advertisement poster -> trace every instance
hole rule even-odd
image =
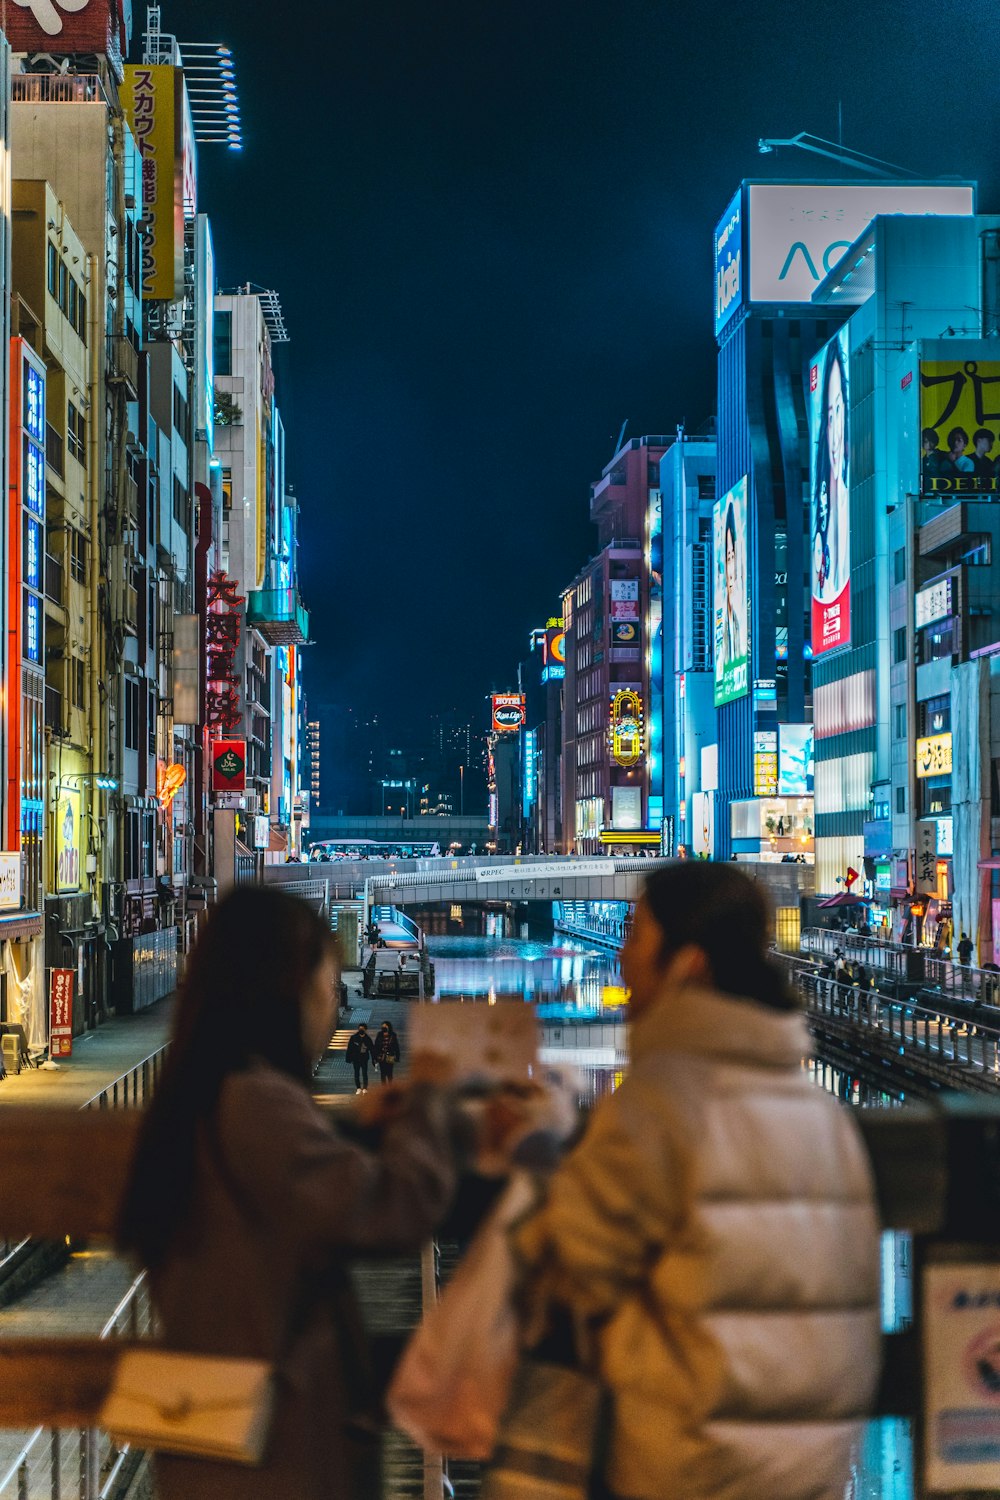
[[[81,881],[83,824],[82,815],[82,797],[79,789],[62,786],[59,791],[56,812],[55,842],[56,852],[56,888],[59,893],[71,893],[79,890]]]
[[[637,621],[612,621],[611,628],[611,639],[613,645],[625,645],[638,646],[640,638],[640,629]]]
[[[1000,1264],[985,1262],[931,1265],[924,1270],[923,1367],[925,1378],[925,1453],[924,1492],[996,1493],[996,1475],[1000,1457]]]
[[[846,326],[826,345],[810,370],[811,517],[811,644],[814,657],[850,643],[850,515],[849,376],[848,330]]]
[[[778,795],[796,797],[812,795],[814,791],[814,740],[812,724],[781,724],[779,730]]]
[[[712,859],[714,855],[715,833],[714,829],[715,813],[715,799],[712,792],[701,791],[693,793],[691,800],[692,807],[690,840],[693,857],[701,859]]]
[[[748,689],[747,480],[745,476],[714,505],[714,651],[715,663],[714,704],[718,707],[745,695]]]
[[[184,103],[182,70],[171,65],[127,65],[121,93],[122,104],[142,159],[143,213],[148,227],[143,239],[142,264],[142,290],[145,298],[172,300],[183,288],[184,219],[183,174],[183,133]]]
[[[246,742],[242,739],[213,740],[211,747],[212,763],[212,791],[244,791],[246,786]]]
[[[921,493],[927,496],[956,494],[993,496],[1000,487],[1000,362],[957,359],[920,363]]]
[[[72,969],[52,969],[50,984],[50,1043],[49,1052],[51,1058],[71,1056],[73,1039],[72,1034],[73,1001],[75,974]]]

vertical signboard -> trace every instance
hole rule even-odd
[[[518,730],[524,725],[526,717],[525,697],[520,694],[493,694],[492,699],[492,729],[494,733],[510,733]]]
[[[122,104],[141,156],[143,213],[147,228],[143,240],[142,292],[145,299],[174,300],[183,294],[184,216],[184,84],[182,71],[169,65],[127,65],[121,92]]]
[[[243,792],[246,787],[246,741],[242,739],[216,739],[211,745],[212,771],[212,790],[224,792]]]
[[[743,227],[742,189],[737,192],[716,228],[715,235],[715,332],[718,336],[743,303],[744,294],[745,257]]]
[[[7,769],[7,848],[21,851],[25,832],[36,845],[41,840],[44,802],[38,783],[44,780],[44,750],[35,733],[30,712],[26,715],[23,688],[25,672],[32,672],[40,680],[45,669],[43,560],[45,553],[46,496],[45,415],[46,390],[44,367],[22,337],[10,340],[10,494],[8,544],[8,639],[9,685],[5,700],[8,748]]]
[[[717,707],[739,698],[748,692],[748,659],[747,510],[748,480],[744,477],[714,505],[714,565],[713,570],[714,626],[714,702]]]
[[[920,362],[921,493],[928,496],[953,494],[993,498],[1000,485],[1000,361],[957,358],[944,361]]]
[[[811,644],[814,657],[850,643],[851,631],[850,574],[851,570],[850,527],[849,369],[848,326],[844,327],[824,348],[810,369],[811,509]]]
[[[55,834],[56,846],[56,889],[61,895],[79,891],[81,883],[82,813],[82,798],[80,790],[74,787],[61,786],[58,791]]]
[[[49,1050],[50,1058],[69,1057],[72,1053],[73,1035],[72,1030],[74,985],[75,977],[74,969],[58,969],[51,970],[50,991],[50,1039]]]
[[[814,737],[813,726],[809,724],[782,724],[779,728],[778,794],[782,796],[803,797],[814,793]]]

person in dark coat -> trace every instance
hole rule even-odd
[[[306,903],[267,887],[242,887],[214,909],[191,957],[179,1000],[167,1068],[144,1119],[120,1217],[118,1242],[146,1268],[165,1349],[268,1360],[275,1368],[275,1406],[262,1467],[162,1454],[156,1460],[156,1491],[161,1500],[366,1500],[380,1494],[376,1396],[370,1352],[349,1278],[349,1255],[416,1252],[450,1207],[459,1166],[454,1116],[443,1092],[420,1081],[394,1093],[392,1110],[383,1107],[378,1147],[362,1146],[318,1110],[310,1095],[310,1074],[333,1028],[339,967],[332,935]],[[416,1056],[410,1077],[422,1077],[422,1060]]]
[[[379,1068],[382,1084],[392,1081],[394,1068],[400,1057],[399,1039],[391,1023],[384,1020],[375,1039],[375,1060]]]
[[[346,1051],[346,1062],[353,1067],[357,1094],[367,1091],[369,1062],[374,1060],[375,1054],[374,1042],[369,1035],[365,1024],[361,1023],[349,1040]]]

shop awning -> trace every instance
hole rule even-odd
[[[842,892],[822,900],[818,904],[819,908],[851,907],[861,905],[870,905],[871,903],[866,899],[848,892]]]
[[[6,915],[0,913],[0,941],[7,939],[16,939],[38,935],[43,931],[43,917],[41,913],[20,911]]]

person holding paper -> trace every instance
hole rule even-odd
[[[305,903],[272,887],[239,887],[214,909],[190,958],[176,1013],[173,1041],[164,1075],[145,1118],[120,1217],[119,1243],[146,1267],[166,1350],[267,1360],[275,1369],[276,1407],[261,1469],[216,1460],[162,1455],[156,1464],[159,1500],[370,1500],[380,1493],[375,1394],[370,1356],[346,1266],[350,1254],[416,1251],[448,1211],[464,1156],[462,1131],[449,1098],[430,1083],[415,1049],[407,1088],[394,1091],[392,1108],[381,1111],[378,1149],[358,1144],[316,1108],[309,1091],[312,1072],[334,1029],[340,969],[331,931]]]

